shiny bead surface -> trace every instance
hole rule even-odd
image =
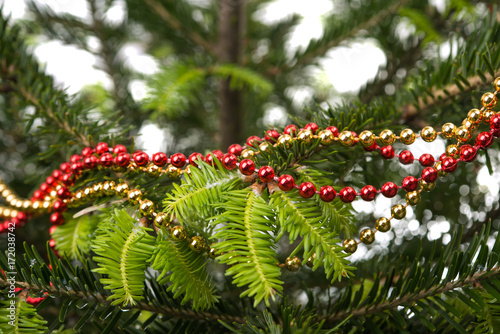
[[[474,122],[468,119],[464,119],[462,122],[462,126],[463,126],[469,130],[469,131],[473,131],[477,128],[477,124]]]
[[[319,128],[317,124],[312,122],[307,124],[306,123],[305,129],[310,131],[313,133],[311,134],[316,134],[316,132],[317,132]]]
[[[429,126],[425,126],[421,131],[420,135],[423,140],[427,142],[431,142],[435,140],[437,136],[437,135],[436,131],[431,127]]]
[[[55,211],[60,213],[66,211],[67,207],[66,203],[62,200],[56,200],[53,205],[54,212]]]
[[[371,201],[374,199],[375,199],[377,193],[375,187],[374,187],[371,185],[366,185],[361,189],[360,193],[361,198],[365,201]]]
[[[421,196],[419,191],[410,191],[412,192],[408,192],[405,196],[406,202],[410,205],[414,206],[421,202]]]
[[[271,130],[266,131],[265,137],[264,137],[266,141],[270,142],[271,143],[276,143],[280,135],[279,132],[273,129]]]
[[[416,190],[418,185],[418,181],[415,177],[411,176],[407,176],[403,179],[402,183],[402,187],[408,192]]]
[[[176,226],[172,228],[171,233],[172,238],[176,241],[181,241],[186,239],[187,237],[187,233],[186,229],[182,226]]]
[[[475,160],[477,154],[477,150],[473,147],[469,145],[463,145],[460,149],[460,156],[463,161],[467,162],[471,162]]]
[[[205,161],[210,165],[214,167],[217,166],[216,160],[221,161],[223,157],[223,155],[222,151],[218,150],[213,150],[205,156]]]
[[[233,144],[229,146],[228,153],[233,154],[236,156],[240,156],[243,149],[241,145],[237,144]]]
[[[299,131],[297,138],[298,140],[307,144],[310,143],[313,137],[313,133],[309,130],[304,129],[304,130]]]
[[[151,200],[145,199],[140,201],[139,210],[143,215],[151,215],[153,212],[154,208],[154,204]]]
[[[142,191],[138,189],[132,189],[128,191],[127,197],[128,201],[132,204],[138,204],[142,196]]]
[[[456,126],[452,123],[445,123],[442,127],[441,135],[445,138],[452,138],[454,135],[456,130]]]
[[[351,187],[344,187],[339,193],[339,197],[343,203],[350,203],[355,200],[356,196],[356,194],[355,190]]]
[[[483,107],[490,109],[495,107],[497,103],[497,98],[493,93],[487,92],[482,95],[481,100]]]
[[[204,161],[204,157],[201,153],[197,152],[193,152],[195,153],[190,154],[188,160],[191,166],[198,167],[198,165],[197,163],[199,160]]]
[[[352,253],[356,252],[357,248],[357,242],[353,239],[347,239],[343,241],[344,252],[353,254]]]
[[[419,181],[421,189],[425,191],[430,191],[434,189],[435,187],[435,182],[426,182],[425,180],[421,180]]]
[[[381,191],[381,192],[385,197],[390,198],[394,197],[397,193],[398,192],[398,188],[396,184],[392,182],[387,182],[382,186]]]
[[[290,148],[292,144],[293,139],[290,135],[286,134],[282,135],[278,138],[278,145],[284,148]]]
[[[115,163],[117,166],[124,167],[128,166],[130,162],[130,155],[127,153],[119,153],[115,158]]]
[[[115,182],[113,181],[105,181],[103,185],[103,191],[105,195],[110,196],[114,195],[115,193]]]
[[[375,234],[373,230],[369,229],[365,229],[360,232],[360,241],[368,245],[368,244],[372,244],[375,240]]]
[[[339,133],[339,131],[337,127],[333,126],[329,126],[325,129],[328,130],[332,133],[334,137],[338,137]]]
[[[416,138],[416,136],[412,129],[405,129],[401,131],[400,135],[400,139],[402,143],[406,145],[410,145],[413,144]]]
[[[422,172],[422,179],[426,181],[427,182],[434,182],[437,178],[437,170],[431,167],[426,167]]]
[[[304,198],[308,198],[312,197],[315,193],[316,190],[314,185],[310,182],[303,182],[299,187],[299,194]]]
[[[335,138],[332,132],[328,130],[321,130],[318,135],[320,139],[321,144],[324,145],[330,145],[334,142],[334,138]]]
[[[205,248],[206,245],[204,239],[200,236],[193,236],[189,241],[188,245],[190,249],[196,252],[202,252]]]
[[[497,77],[494,81],[493,85],[496,91],[496,92],[500,92],[500,77]]]
[[[269,166],[264,166],[259,169],[258,174],[260,181],[264,183],[268,183],[273,180],[273,179],[275,175],[273,168]]]
[[[287,125],[284,130],[284,133],[288,135],[295,136],[295,135],[298,131],[298,129],[296,125],[290,124],[292,125]]]
[[[496,112],[490,109],[487,109],[483,111],[482,116],[483,121],[485,124],[489,124],[492,117],[496,115]]]
[[[391,209],[391,216],[396,219],[400,220],[406,217],[406,207],[400,204],[396,204],[398,205],[394,205]]]
[[[153,163],[148,165],[146,171],[148,175],[149,176],[155,178],[159,176],[161,172],[161,167]]]
[[[306,262],[306,264],[309,268],[313,268],[314,266],[314,262],[316,258],[316,254],[314,252],[308,259]]]
[[[404,150],[400,152],[399,157],[398,157],[400,162],[405,165],[412,164],[414,160],[414,156],[413,155],[410,151],[406,150]]]
[[[446,157],[441,163],[441,166],[442,170],[448,173],[450,173],[454,172],[457,168],[458,165],[456,160],[454,158],[450,157]]]
[[[388,232],[391,228],[391,224],[389,219],[384,217],[377,219],[375,223],[375,227],[378,231],[383,232]]]
[[[99,142],[96,146],[95,152],[100,155],[101,155],[105,153],[109,153],[109,147],[107,143],[105,142]]]
[[[429,167],[433,165],[435,161],[434,157],[431,155],[427,153],[425,153],[419,158],[419,162],[422,166],[427,167]]]
[[[353,146],[355,143],[353,134],[349,131],[343,131],[338,137],[339,142],[342,146],[347,147]]]
[[[374,134],[370,131],[368,130],[364,130],[366,131],[362,131],[359,136],[359,141],[361,144],[361,145],[365,147],[369,147],[375,142],[375,138]]]
[[[251,149],[246,149],[242,151],[241,156],[242,158],[247,159],[254,159],[255,157],[255,151]]]
[[[385,146],[381,148],[381,156],[386,159],[390,159],[394,158],[395,154],[394,148],[391,146]]]
[[[263,140],[257,136],[249,136],[251,137],[247,138],[246,145],[249,147],[255,147]]]
[[[165,166],[167,164],[168,158],[166,154],[162,152],[158,152],[152,155],[152,161],[156,166],[161,167]]]
[[[62,225],[64,222],[64,218],[62,214],[58,212],[54,212],[50,217],[50,221],[52,225]]]
[[[289,191],[294,188],[295,184],[295,181],[291,175],[290,175],[285,174],[280,176],[278,183],[279,188],[284,191]]]
[[[252,160],[246,159],[245,159],[241,161],[239,167],[240,172],[244,175],[251,175],[254,173],[255,169],[255,164]]]
[[[101,166],[106,167],[111,167],[113,163],[114,159],[111,153],[103,153],[98,160],[98,162]]]
[[[320,199],[325,202],[331,202],[336,197],[336,193],[335,189],[331,186],[329,185],[325,185],[327,186],[322,186],[320,189]]]
[[[466,142],[467,141],[471,138],[471,134],[469,130],[463,126],[461,126],[457,128],[455,132],[455,137],[458,141],[462,142]]]
[[[226,153],[228,154],[225,154],[222,160],[222,163],[225,169],[226,168],[228,170],[234,170],[237,166],[237,159],[236,155],[231,153]]]
[[[480,148],[486,148],[490,146],[493,142],[493,135],[488,132],[483,132],[479,134],[478,135],[475,142],[475,146],[479,147]]]
[[[292,272],[295,272],[299,270],[301,266],[301,261],[298,257],[294,256],[294,257],[286,259],[285,264],[286,269]]]
[[[387,129],[381,132],[379,136],[379,141],[380,141],[382,145],[386,146],[390,145],[394,143],[396,139],[394,134],[391,130]]]
[[[164,226],[168,226],[170,222],[167,215],[163,212],[158,212],[160,213],[157,213],[154,219],[154,224],[158,227]]]
[[[116,145],[115,145],[113,149],[113,153],[117,155],[121,154],[122,153],[127,153],[127,150],[125,146],[120,144]]]
[[[133,154],[133,159],[135,163],[139,166],[146,166],[149,162],[149,157],[145,152],[141,151],[138,151]]]
[[[264,142],[259,145],[259,150],[262,152],[271,153],[272,151],[272,144],[271,144],[268,142]]]
[[[459,149],[457,145],[451,144],[453,145],[448,145],[446,149],[446,155],[450,157],[457,157],[459,154]]]
[[[169,165],[166,169],[165,171],[167,175],[170,179],[175,179],[179,177],[181,173],[181,172],[180,168],[178,168],[172,165]]]
[[[187,162],[187,159],[185,155],[181,153],[175,153],[170,157],[170,161],[172,165],[178,168],[181,168],[185,166]]]
[[[482,120],[482,114],[480,110],[478,109],[472,109],[468,112],[467,117],[468,119],[473,122],[477,124],[481,122]]]

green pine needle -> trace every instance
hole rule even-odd
[[[36,311],[35,307],[17,297],[17,298],[11,300],[8,299],[0,301],[0,333],[12,333],[16,334],[31,333],[39,333],[43,334],[48,332],[48,328],[46,327],[47,321],[42,318]],[[10,300],[16,302],[11,305]]]
[[[56,249],[61,254],[66,254],[71,259],[77,259],[79,254],[87,254],[90,250],[91,241],[93,237],[99,221],[99,216],[94,215],[92,216],[86,215],[81,217],[67,220],[63,225],[57,227],[57,228],[51,237],[56,241]]]

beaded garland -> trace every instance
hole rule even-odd
[[[365,201],[373,201],[379,193],[391,199],[402,189],[406,191],[404,204],[392,205],[390,218],[382,217],[376,220],[374,229],[366,228],[359,233],[359,241],[350,238],[343,241],[344,252],[354,253],[360,243],[369,244],[374,243],[376,232],[390,231],[392,219],[403,219],[406,215],[406,208],[418,204],[421,200],[421,192],[433,190],[438,176],[444,176],[455,171],[460,161],[471,162],[475,160],[478,150],[487,149],[496,137],[500,137],[500,115],[491,110],[497,105],[497,95],[500,90],[500,77],[494,81],[495,92],[483,94],[481,99],[482,109],[471,109],[459,127],[451,123],[444,124],[439,132],[428,126],[417,133],[410,129],[404,129],[398,136],[388,129],[384,130],[377,136],[367,129],[359,134],[347,130],[340,132],[334,125],[321,130],[315,123],[309,123],[302,130],[294,125],[287,125],[282,133],[273,129],[266,131],[264,138],[253,136],[248,138],[245,146],[234,144],[230,146],[227,153],[215,150],[204,156],[196,152],[187,156],[182,153],[175,153],[169,157],[163,152],[154,153],[151,158],[145,152],[137,151],[131,155],[123,145],[116,145],[112,148],[103,142],[97,144],[95,148],[85,147],[80,154],[71,156],[70,161],[62,163],[59,168],[53,171],[33,194],[31,200],[22,200],[7,185],[0,181],[0,196],[7,202],[7,207],[0,207],[0,216],[7,219],[0,227],[0,232],[5,232],[13,226],[23,226],[30,216],[50,213],[51,233],[64,222],[63,212],[72,207],[78,207],[101,196],[117,196],[137,206],[144,219],[140,221],[146,224],[153,223],[155,228],[163,226],[170,230],[171,237],[177,241],[187,240],[191,250],[198,252],[207,251],[208,256],[214,258],[220,253],[199,236],[188,237],[186,229],[161,212],[154,211],[156,206],[140,189],[132,188],[126,182],[116,183],[112,181],[98,182],[74,191],[69,190],[85,170],[112,168],[119,171],[133,171],[155,177],[166,175],[172,179],[177,179],[184,173],[189,173],[191,168],[197,168],[200,160],[217,167],[216,159],[227,170],[238,169],[241,174],[263,184],[276,183],[281,190],[286,192],[296,189],[302,197],[309,198],[318,195],[322,201],[331,202],[337,198],[344,203],[350,203],[358,197]],[[293,177],[287,174],[278,175],[271,166],[256,166],[254,160],[259,153],[269,151],[270,147],[290,148],[294,141],[308,144],[319,140],[324,147],[337,143],[347,148],[360,144],[367,152],[376,151],[385,159],[397,158],[401,164],[406,165],[418,162],[423,168],[420,177],[406,176],[400,186],[393,182],[385,182],[379,190],[370,184],[357,191],[349,186],[343,188],[337,193],[332,185],[322,185],[318,190],[312,182],[304,182],[298,185]],[[439,135],[446,139],[456,138],[457,143],[449,145],[438,159],[427,153],[417,158],[407,149],[396,154],[392,145],[398,140],[405,145],[411,145],[419,137],[426,142],[433,142]],[[279,266],[295,272],[303,263],[294,255]],[[482,122],[489,125],[490,129],[477,135],[474,145],[464,144],[471,139]],[[312,267],[313,257],[306,260],[306,265]],[[55,242],[52,238],[49,243],[55,252]]]

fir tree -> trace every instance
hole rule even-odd
[[[500,85],[500,15],[497,7],[481,2],[450,1],[442,11],[425,1],[335,1],[335,11],[324,17],[324,35],[289,57],[285,37],[299,22],[298,15],[270,25],[259,22],[254,14],[269,1],[208,1],[201,6],[188,1],[127,0],[127,18],[117,26],[105,20],[114,1],[88,0],[90,19],[85,20],[29,3],[35,21],[13,22],[0,13],[0,42],[1,202],[2,230],[0,332],[165,333],[227,333],[427,332],[498,333],[500,314],[498,196],[477,183],[478,170],[484,167],[496,176],[500,122],[496,104]],[[370,38],[378,43],[388,61],[373,80],[335,106],[326,103],[331,92],[314,85],[314,105],[298,110],[287,91],[291,86],[313,82],[310,70],[334,47]],[[36,32],[95,53],[114,85],[109,92],[97,86],[70,97],[39,65],[26,41]],[[151,94],[146,101],[135,101],[128,86],[139,75],[127,67],[117,51],[131,41],[138,42],[163,65],[159,73],[147,79]],[[175,141],[168,152],[149,156],[135,147],[133,139],[142,123],[152,120],[169,129]],[[274,129],[261,124],[267,101],[287,108],[294,125]],[[375,202],[370,213],[353,209],[352,203]],[[415,152],[416,144],[428,151],[432,141],[438,147],[432,155]],[[200,141],[189,142],[189,128],[200,135]],[[450,55],[442,56],[438,45],[449,45]],[[89,45],[89,36],[100,42],[98,50]],[[442,226],[440,239],[433,236],[436,225]],[[404,24],[408,34],[399,33]]]

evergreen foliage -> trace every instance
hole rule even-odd
[[[41,207],[22,228],[16,228],[15,264],[4,235],[0,235],[0,333],[334,333],[421,333],[495,333],[500,331],[500,247],[498,194],[490,193],[477,181],[479,170],[496,173],[500,164],[498,139],[472,163],[460,163],[455,173],[439,178],[434,192],[422,192],[422,201],[402,220],[396,221],[388,237],[366,247],[360,243],[358,253],[347,254],[341,240],[358,237],[362,228],[373,227],[380,211],[402,201],[402,189],[394,199],[374,202],[372,211],[339,201],[325,202],[316,195],[307,199],[296,189],[282,191],[276,183],[223,166],[214,150],[225,139],[224,101],[236,101],[230,109],[245,125],[233,142],[241,144],[247,134],[263,137],[268,127],[262,119],[271,106],[281,106],[300,129],[312,121],[322,129],[334,125],[340,132],[369,130],[376,134],[387,127],[395,133],[406,127],[418,132],[423,126],[439,127],[448,121],[458,125],[470,109],[480,107],[480,99],[500,73],[500,10],[485,1],[449,1],[442,10],[425,0],[332,1],[335,9],[324,16],[324,35],[291,53],[287,48],[287,35],[301,22],[298,13],[272,24],[259,21],[259,12],[273,1],[205,1],[127,0],[125,20],[116,24],[105,17],[116,1],[86,0],[90,16],[84,19],[28,1],[33,21],[11,21],[0,8],[0,177],[21,197],[30,198],[44,179],[65,160],[100,141],[125,145],[130,153],[137,149],[133,139],[143,124],[151,121],[169,132],[168,154],[203,152],[179,177],[177,168],[163,174],[135,163],[126,168],[85,168],[69,188],[72,196],[63,223],[48,236],[49,218]],[[355,146],[328,145],[319,138],[294,139],[289,145],[245,145],[254,151],[255,166],[271,166],[277,175],[291,174],[298,185],[310,181],[317,189],[330,184],[338,192],[347,185],[358,189],[372,183],[378,190],[387,180],[400,184],[405,175],[419,175],[420,168],[380,158],[380,154]],[[26,41],[35,33],[87,50],[99,59],[98,67],[109,76],[114,86],[108,90],[101,86],[88,87],[71,97],[39,65]],[[358,91],[341,95],[318,81],[315,69],[332,49],[368,39],[383,51],[387,59],[374,78]],[[243,5],[236,20],[242,26],[236,60],[228,60],[222,54],[224,4]],[[129,43],[136,43],[160,65],[157,74],[145,75],[130,68],[119,50]],[[142,194],[135,202],[124,192],[103,190],[95,183],[105,181],[128,186]],[[297,106],[292,92],[299,87],[310,87],[314,104]],[[134,99],[129,83],[139,79],[145,82],[150,93],[145,100]],[[438,239],[430,232],[441,223],[449,227]],[[15,321],[10,325],[10,302],[15,301]],[[435,143],[444,147],[457,142],[442,138]],[[151,200],[156,217],[147,212],[146,199]],[[1,205],[8,205],[8,195],[1,188]],[[309,265],[292,266],[296,258]],[[207,244],[198,249],[193,239]],[[186,233],[175,236],[176,226]],[[9,298],[12,285],[19,289]],[[36,307],[33,298],[44,298]],[[225,86],[230,96],[221,96]]]

